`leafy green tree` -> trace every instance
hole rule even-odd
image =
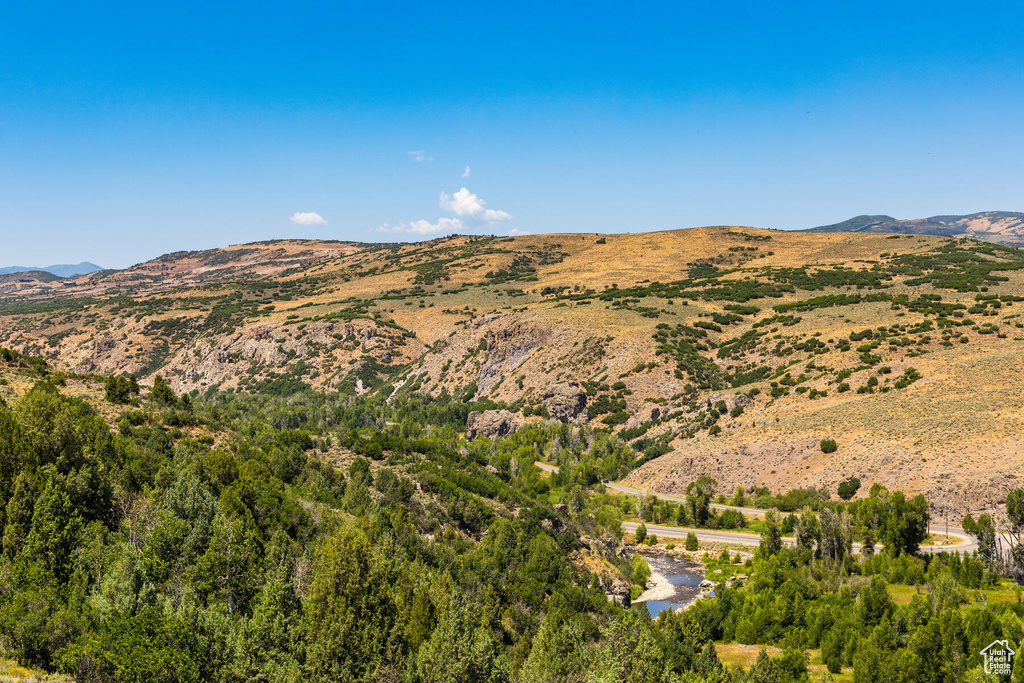
[[[691,520],[698,527],[706,527],[710,512],[710,506],[717,483],[713,478],[702,476],[695,481],[690,483],[687,487],[687,503]]]
[[[442,611],[436,627],[427,642],[422,645],[417,654],[415,664],[416,680],[425,683],[487,683],[495,673],[496,661],[499,650],[499,644],[488,629],[475,625],[473,615],[461,596],[456,593],[451,596]],[[388,662],[382,662],[382,667],[387,666]]]
[[[361,515],[365,513],[372,503],[369,491],[362,478],[355,478],[350,481],[346,487],[345,496],[345,506],[348,511],[355,515]]]
[[[368,461],[364,458],[360,456],[355,458],[350,465],[348,470],[350,480],[355,481],[360,481],[368,486],[373,483],[373,479]]]
[[[60,668],[75,675],[79,681],[96,681],[100,683],[117,683],[123,681],[142,683],[198,683],[201,679],[201,660],[204,656],[194,633],[177,617],[163,613],[159,608],[151,607],[133,616],[113,618],[107,625],[99,639],[89,639],[63,650],[58,657]]]
[[[928,510],[927,500],[920,494],[908,500],[903,492],[897,491],[890,496],[890,510],[881,540],[895,554],[902,553],[913,554],[917,552],[921,544],[927,536],[930,516]]]
[[[757,658],[749,673],[749,679],[751,683],[784,683],[784,676],[777,665],[769,656],[763,647],[759,653]]]
[[[23,664],[53,670],[55,653],[77,640],[88,627],[88,619],[77,604],[68,604],[68,588],[57,582],[53,574],[37,563],[23,556],[14,566],[4,570],[4,596],[0,603],[0,638],[6,652],[13,655]]]
[[[402,661],[404,652],[403,624],[398,619],[399,612],[393,592],[398,581],[394,568],[382,549],[372,546],[363,533],[350,527],[344,527],[326,540],[316,559],[304,615],[304,627],[307,642],[306,673],[311,681],[357,681],[370,678],[374,673]]]
[[[160,502],[161,509],[169,511],[177,519],[184,523],[186,531],[177,549],[178,558],[181,564],[186,565],[190,564],[204,552],[213,534],[213,523],[218,511],[218,502],[212,492],[197,478],[189,472],[182,472],[175,480],[173,485],[165,490]]]
[[[258,591],[261,552],[263,548],[258,532],[249,519],[226,515],[219,515],[214,519],[212,536],[205,552],[190,569],[190,580],[209,600],[223,604],[230,615],[243,609]]]
[[[538,533],[527,543],[525,569],[528,575],[546,585],[553,585],[561,578],[564,568],[564,558],[556,541],[546,533]]]
[[[110,375],[106,380],[105,385],[105,399],[109,402],[115,404],[126,404],[131,402],[132,396],[132,385],[126,377]]]
[[[660,683],[664,667],[663,655],[651,633],[648,625],[642,622],[638,611],[626,610],[602,632],[602,639],[588,676],[588,683]]]
[[[38,492],[38,486],[35,478],[30,470],[22,470],[18,475],[14,485],[13,493],[7,503],[5,512],[6,524],[3,535],[3,549],[4,557],[12,561],[19,553],[31,527],[34,507]]]
[[[746,501],[745,491],[743,486],[738,486],[735,494],[732,500],[732,506],[742,507],[746,505]]]
[[[69,580],[74,569],[75,556],[83,527],[81,517],[74,508],[60,481],[52,475],[48,478],[41,495],[34,508],[31,526],[25,541],[21,556],[30,561],[36,562],[55,578],[62,585]]]
[[[780,552],[783,546],[781,526],[778,518],[778,514],[773,510],[768,510],[765,515],[765,522],[757,552],[759,556],[765,557],[769,557]]]
[[[860,480],[856,477],[852,477],[841,482],[838,486],[838,494],[842,500],[847,501],[851,499],[856,494],[860,487]]]
[[[647,531],[646,524],[642,521],[635,531],[634,536],[637,543],[643,543],[647,536]]]
[[[655,509],[658,503],[657,497],[651,494],[647,493],[640,499],[639,514],[642,521],[655,521]]]
[[[806,512],[798,520],[796,527],[797,546],[811,550],[818,548],[821,539],[822,531],[817,515],[812,512]]]
[[[226,677],[230,683],[240,683],[265,681],[269,683],[279,681],[302,680],[301,662],[304,640],[301,602],[286,571],[279,567],[261,590],[255,601],[252,616],[242,623],[234,646],[235,660],[231,663]]]
[[[518,674],[517,683],[575,683],[580,681],[590,665],[592,657],[585,635],[576,624],[559,620],[546,616],[532,642],[530,653]]]
[[[55,465],[60,473],[65,473],[76,466],[80,460],[83,448],[82,438],[78,428],[78,419],[92,414],[92,410],[85,402],[62,398],[52,386],[40,384],[19,399],[15,405],[15,413],[20,422],[23,441],[23,452],[26,456],[25,465],[30,467],[48,465]]]
[[[161,375],[156,375],[154,381],[150,396],[153,401],[158,405],[165,406],[172,406],[176,405],[178,400],[174,391]]]
[[[804,681],[808,679],[808,656],[806,652],[790,644],[776,660],[776,664],[783,680],[794,681]]]
[[[10,501],[15,487],[15,481],[21,472],[21,465],[24,461],[24,455],[22,451],[22,437],[20,424],[14,414],[8,408],[0,407],[0,501]],[[6,505],[0,503],[0,531],[6,526]]]
[[[974,536],[978,543],[978,553],[988,562],[997,562],[998,558],[996,539],[997,534],[995,524],[990,514],[981,514],[976,522],[971,514],[967,514],[962,520],[962,528],[968,533]]]
[[[820,554],[824,559],[833,564],[841,563],[852,550],[852,540],[853,536],[851,519],[849,514],[845,509],[837,511],[826,507],[821,513],[819,518],[821,531]]]
[[[631,561],[632,571],[632,576],[634,583],[642,587],[646,586],[647,582],[650,577],[650,567],[640,552],[634,553]]]
[[[420,647],[430,636],[436,626],[436,610],[428,588],[423,586],[415,595],[410,613],[407,619],[405,629],[405,637],[411,652],[416,652]]]
[[[708,640],[694,663],[693,671],[708,681],[717,681],[722,679],[725,674],[725,668],[718,657],[713,640]]]
[[[895,606],[889,593],[886,581],[880,576],[874,576],[868,585],[862,587],[857,597],[858,616],[863,623],[869,626],[874,626],[889,618],[893,613]]]
[[[697,551],[699,547],[699,541],[696,535],[693,531],[688,532],[686,537],[684,546],[687,551]]]

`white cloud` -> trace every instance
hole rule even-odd
[[[295,212],[290,218],[291,223],[302,226],[325,226],[329,224],[322,216],[314,212]]]
[[[462,175],[463,178],[466,178],[470,176],[470,166],[467,165],[463,174]]]
[[[515,228],[511,228],[513,229],[508,230],[508,235],[513,236],[519,236],[532,235],[533,233],[529,231],[520,230]]]
[[[404,221],[394,225],[385,223],[376,229],[381,232],[426,236],[458,234],[466,234],[474,228],[512,219],[511,215],[505,211],[486,209],[484,200],[464,187],[451,195],[441,191],[439,203],[440,208],[452,213],[455,217],[439,217],[435,223],[427,220]],[[528,233],[512,229],[509,234],[519,235]]]
[[[504,211],[485,208],[486,202],[464,187],[452,195],[442,192],[440,196],[439,207],[464,218],[483,221],[491,223],[512,219],[512,215]]]
[[[447,234],[458,233],[465,228],[464,222],[457,218],[440,217],[436,223],[432,223],[426,220],[419,220],[408,223],[403,222],[396,225],[384,224],[377,229],[383,232],[413,234],[420,235]]]
[[[425,150],[416,150],[414,151],[408,151],[407,154],[412,157],[415,162],[430,162],[435,159],[431,156],[426,155]]]

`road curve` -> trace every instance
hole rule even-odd
[[[694,532],[699,540],[714,542],[733,543],[756,546],[760,540],[758,535],[747,533],[653,525],[647,525],[648,533],[671,538],[685,538],[690,531]],[[926,553],[936,553],[953,550],[968,553],[978,550],[978,542],[962,529],[950,526],[947,535],[956,539],[956,543],[940,546],[922,545],[920,551]],[[661,500],[676,502],[685,502],[685,497],[646,491],[641,489],[611,482],[603,485],[608,489],[639,497],[650,494]],[[763,509],[734,506],[712,503],[711,507],[718,510],[731,510],[754,515],[763,515],[768,511]],[[947,528],[944,524],[931,524],[929,528],[929,534],[940,536],[947,534]],[[554,473],[559,471],[557,466],[537,461],[536,466],[543,470]],[[638,523],[624,522],[622,527],[631,534],[637,527]],[[791,545],[796,542],[791,538],[783,538],[784,543]],[[854,543],[853,547],[855,551],[859,551],[862,545]]]

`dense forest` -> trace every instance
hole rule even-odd
[[[622,476],[644,458],[608,431],[545,422],[498,440],[463,437],[471,404],[409,392],[391,400],[302,393],[285,397],[224,392],[179,396],[160,378],[149,389],[128,378],[73,377],[49,370],[43,362],[4,351],[0,367],[31,382],[16,400],[0,403],[0,517],[0,650],[19,663],[85,683],[105,681],[685,682],[894,681],[933,683],[994,680],[981,671],[981,648],[996,639],[1024,639],[1024,608],[1019,590],[1008,600],[977,599],[1007,594],[995,555],[917,555],[927,530],[927,502],[879,487],[848,503],[832,502],[827,492],[737,492],[735,498],[817,510],[797,517],[772,514],[755,524],[762,545],[740,566],[750,580],[716,587],[715,596],[652,620],[644,607],[624,607],[607,596],[614,580],[644,584],[647,563],[623,550],[623,519],[725,528],[748,523],[712,509],[714,481],[695,481],[684,505],[607,495],[600,482]],[[729,664],[716,651],[733,642],[765,647],[751,667]],[[544,479],[534,461],[558,463],[559,472]],[[706,562],[740,563],[728,550]],[[990,517],[975,524],[982,536],[993,526]],[[869,545],[866,553],[852,554],[853,540]],[[792,532],[797,545],[785,548],[783,534]]]

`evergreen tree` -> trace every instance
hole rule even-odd
[[[295,681],[302,681],[300,661],[302,657],[304,639],[301,603],[287,573],[282,566],[276,570],[256,598],[252,616],[244,622],[234,643],[235,661],[231,664],[227,678],[231,683]]]
[[[582,683],[590,664],[592,655],[587,645],[585,636],[577,626],[570,622],[559,623],[548,614],[542,622],[539,630],[532,643],[530,653],[517,678],[517,683]]]
[[[31,526],[27,536],[21,556],[29,561],[36,562],[48,572],[61,584],[66,583],[74,570],[75,553],[78,547],[83,526],[81,518],[73,506],[59,479],[52,474],[48,479],[41,495],[34,508]]]
[[[158,405],[165,406],[173,406],[177,404],[177,397],[174,391],[161,375],[156,375],[154,381],[150,396],[153,401]]]
[[[649,626],[643,622],[639,613],[633,610],[626,610],[603,631],[601,644],[591,667],[587,683],[661,683],[664,667],[664,656],[650,632]]]
[[[13,560],[20,551],[31,526],[34,507],[38,492],[37,484],[33,475],[30,470],[22,470],[17,477],[12,494],[6,505],[5,514],[6,524],[3,535],[3,554],[6,559]]]
[[[304,615],[304,627],[307,645],[306,672],[310,680],[317,682],[346,682],[367,679],[376,671],[399,665],[404,656],[403,624],[398,621],[398,607],[392,594],[397,582],[393,566],[378,548],[373,547],[362,532],[350,527],[344,527],[326,540],[318,555]]]
[[[499,645],[486,628],[474,625],[477,621],[470,612],[461,595],[456,593],[450,597],[429,640],[420,648],[415,660],[415,680],[425,683],[486,683],[494,675]]]

